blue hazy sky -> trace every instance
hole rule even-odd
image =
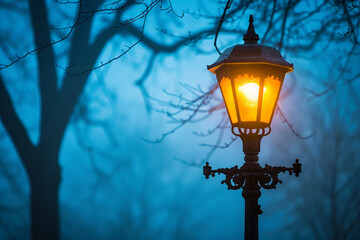
[[[169,118],[156,110],[168,108],[151,100],[152,111],[148,114],[141,90],[133,83],[143,74],[151,56],[148,48],[140,44],[120,59],[105,67],[92,73],[81,98],[90,117],[106,124],[106,129],[93,125],[87,125],[83,120],[73,119],[67,130],[61,147],[60,162],[63,169],[60,194],[61,202],[61,224],[64,239],[228,239],[233,238],[242,239],[244,224],[244,202],[240,191],[230,191],[220,183],[224,177],[220,175],[205,181],[201,167],[191,167],[176,160],[201,162],[206,156],[210,149],[199,144],[215,144],[219,132],[205,138],[194,135],[193,131],[206,131],[216,125],[221,117],[222,112],[216,112],[207,120],[185,126],[167,137],[160,143],[148,143],[142,139],[155,139],[174,127]],[[218,55],[213,46],[213,37],[201,42],[198,49],[186,46],[172,54],[159,54],[154,60],[154,65],[144,84],[150,96],[161,100],[176,102],[176,98],[170,96],[163,91],[178,94],[188,94],[180,84],[185,84],[206,89],[217,80],[205,67],[217,59]],[[323,71],[335,57],[323,52],[313,56],[307,56],[285,53],[285,58],[294,65],[295,71],[286,76],[283,92],[291,90],[291,94],[280,97],[279,105],[297,130],[303,135],[308,135],[315,131],[312,116],[317,108],[326,104],[324,99],[308,100],[309,96],[304,87],[322,90]],[[28,235],[29,214],[28,205],[29,188],[27,178],[14,149],[0,124],[1,164],[16,176],[15,180],[0,174],[1,206],[8,206],[11,201],[16,209],[20,209],[21,214],[5,212],[2,219],[9,224],[0,226],[0,239],[8,239],[7,227],[13,232],[20,231],[25,239]],[[213,24],[213,20],[194,17],[193,12],[212,13],[222,13],[222,8],[212,1],[173,1],[173,6],[177,14],[185,13],[181,20],[172,14],[155,9],[150,13],[144,31],[156,41],[170,44],[177,38],[163,34],[158,30],[166,30],[176,36],[182,36]],[[276,114],[273,121],[271,134],[263,139],[260,164],[289,165],[297,158],[306,163],[306,153],[303,149],[317,139],[302,140],[296,137]],[[29,71],[26,80],[18,79],[20,66],[20,64],[2,73],[8,77],[6,82],[16,103],[16,107],[34,142],[38,140],[40,102],[37,89],[37,73]],[[292,203],[284,203],[284,198],[292,185],[302,180],[282,175],[284,183],[275,190],[263,190],[260,203],[264,212],[259,218],[260,239],[279,239],[279,231],[291,216],[288,210]],[[266,27],[257,25],[256,10],[248,10],[238,17],[235,25],[223,25],[236,28],[237,32],[219,35],[218,46],[222,50],[236,43],[242,43],[242,36],[248,24],[248,15],[254,14],[256,31],[261,37]],[[238,140],[227,149],[218,149],[209,160],[214,168],[243,164],[242,143]],[[136,39],[125,35],[113,39],[105,48],[99,59],[104,61],[118,54]],[[7,13],[9,22],[18,17],[12,24],[15,28],[23,29],[29,27],[27,13],[20,18],[15,14]],[[59,65],[66,65],[68,60],[60,54],[69,47],[66,41],[55,46]],[[30,71],[35,67],[35,56],[30,56],[23,62]],[[100,17],[94,25],[93,37],[100,31],[102,24]],[[232,135],[230,129],[223,135],[223,143],[229,141]],[[59,16],[55,16],[56,9],[51,8],[53,3],[49,2],[54,23]],[[31,36],[23,42],[31,49]],[[59,77],[65,73],[58,68]],[[308,5],[299,5],[299,11]],[[87,150],[78,142],[84,142]],[[338,91],[345,91],[341,85]],[[3,52],[0,58],[5,61]],[[23,37],[18,31],[16,36]],[[16,52],[14,46],[10,52]],[[136,8],[129,15],[136,13]],[[314,20],[315,29],[318,23]],[[18,47],[21,52],[24,47]],[[71,13],[73,9],[66,10]]]

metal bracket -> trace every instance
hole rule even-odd
[[[239,169],[237,165],[231,168],[222,168],[214,170],[212,170],[212,168],[207,161],[206,164],[203,168],[203,175],[204,173],[206,179],[208,179],[210,175],[214,177],[216,173],[221,174],[225,174],[226,177],[225,180],[221,181],[221,185],[225,183],[228,187],[228,189],[235,190],[240,189],[243,185],[245,180],[243,174],[243,170]]]
[[[257,175],[257,180],[260,186],[266,189],[275,189],[277,184],[282,182],[278,177],[279,173],[288,171],[289,175],[295,174],[297,178],[301,172],[301,167],[302,165],[297,158],[294,163],[292,168],[277,166],[273,167],[266,164],[264,168],[260,169]],[[227,177],[220,183],[227,185],[229,190],[235,190],[240,189],[243,185],[246,178],[248,176],[247,171],[242,168],[238,168],[237,165],[231,168],[223,168],[212,170],[212,168],[207,161],[206,164],[203,168],[203,173],[207,180],[210,176],[214,177],[216,173],[219,174],[223,174]]]
[[[280,183],[281,185],[282,181],[278,178],[278,174],[282,172],[285,173],[287,170],[290,176],[294,173],[297,178],[301,172],[301,168],[302,164],[301,163],[300,164],[298,159],[296,159],[294,164],[293,162],[293,168],[281,167],[277,167],[270,166],[266,164],[258,180],[261,187],[265,189],[275,189],[277,184]]]

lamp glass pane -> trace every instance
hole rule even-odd
[[[228,113],[229,116],[232,123],[233,124],[237,123],[238,121],[235,104],[232,88],[231,80],[229,78],[225,77],[223,77],[220,82],[220,87],[226,106]]]
[[[240,113],[240,117],[242,122],[247,121],[257,121],[257,112],[258,102],[259,90],[260,78],[252,75],[245,74],[241,75],[234,79],[235,83],[235,90],[237,98],[238,105],[238,109]]]
[[[264,87],[262,104],[261,115],[260,121],[266,123],[270,123],[272,115],[273,112],[275,107],[277,98],[280,88],[281,83],[278,77],[271,76],[270,78],[269,76],[265,78],[264,83]]]

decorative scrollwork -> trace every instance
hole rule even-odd
[[[230,174],[226,174],[226,176],[225,180],[221,181],[221,185],[222,184],[226,183],[228,187],[229,190],[235,190],[239,189],[243,186],[244,182],[244,178],[242,174],[243,173],[236,173],[232,175]]]
[[[272,173],[264,172],[259,178],[259,182],[260,186],[264,188],[265,189],[275,189],[277,184],[280,183],[281,185],[282,181],[278,178],[278,173]]]
[[[220,183],[224,184],[225,183],[228,187],[228,189],[232,190],[236,190],[241,188],[242,187],[244,183],[244,179],[243,175],[242,170],[239,169],[237,165],[231,168],[222,168],[214,170],[211,170],[211,167],[207,161],[206,164],[203,168],[205,177],[208,178],[210,176],[214,177],[216,173],[221,174],[223,174],[227,177]]]
[[[278,183],[282,184],[282,181],[278,178],[278,174],[282,172],[284,173],[288,170],[289,175],[292,175],[294,172],[297,177],[301,171],[301,164],[300,164],[298,159],[296,159],[294,164],[292,168],[282,167],[276,167],[270,166],[266,164],[264,168],[263,168],[259,178],[259,183],[263,188],[268,189],[274,189]]]
[[[208,178],[210,176],[214,177],[216,173],[223,174],[227,177],[220,183],[227,185],[229,190],[235,190],[240,189],[244,185],[245,179],[249,178],[249,174],[250,172],[253,179],[255,172],[255,177],[262,188],[267,189],[275,189],[277,184],[283,182],[278,178],[278,174],[282,172],[285,173],[286,171],[291,175],[294,173],[297,177],[301,172],[301,165],[297,158],[294,164],[292,168],[282,167],[275,166],[277,167],[270,166],[266,164],[264,168],[262,168],[258,165],[260,169],[255,169],[247,167],[238,168],[238,165],[231,168],[223,168],[212,170],[208,162],[206,164],[203,168],[205,177]]]
[[[237,136],[252,135],[265,136],[269,135],[271,131],[271,127],[270,126],[257,128],[246,128],[242,127],[232,126],[232,133]],[[234,130],[237,129],[237,131]]]

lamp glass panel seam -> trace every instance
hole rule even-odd
[[[221,91],[225,104],[230,120],[232,124],[236,124],[238,121],[236,107],[233,95],[232,86],[231,80],[227,77],[223,77],[220,82],[220,87]]]

